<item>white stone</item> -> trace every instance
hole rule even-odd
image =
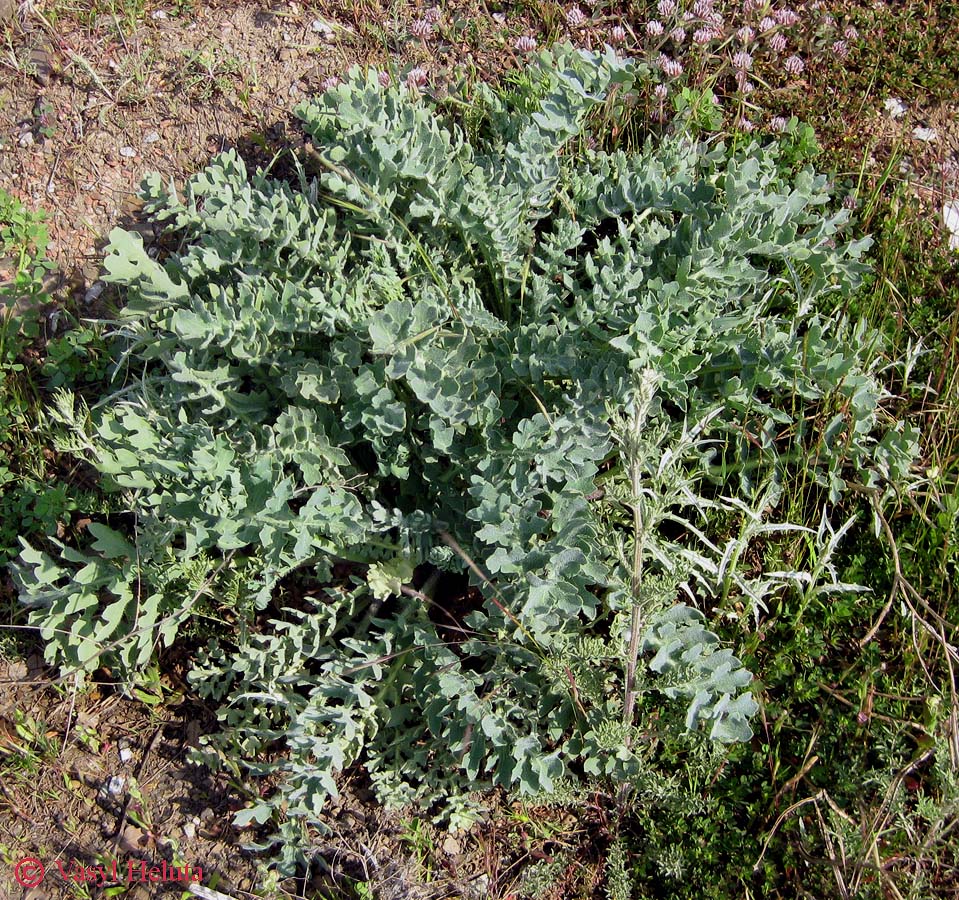
[[[913,131],[913,137],[917,140],[925,142],[935,142],[938,138],[938,134],[935,129],[926,127],[916,127]]]
[[[115,796],[122,794],[125,786],[125,778],[122,776],[111,776],[106,783],[106,789],[108,794]]]
[[[884,102],[884,109],[895,119],[901,118],[908,111],[906,106],[898,97],[889,97]]]
[[[944,203],[942,210],[943,223],[949,235],[949,248],[953,250],[959,250],[959,200],[952,200]]]

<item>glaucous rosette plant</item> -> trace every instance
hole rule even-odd
[[[179,240],[179,249],[154,260],[135,234],[114,230],[104,266],[127,303],[114,328],[125,349],[121,388],[89,411],[67,394],[58,399],[71,450],[94,464],[129,515],[93,525],[88,547],[24,548],[16,577],[53,662],[70,671],[106,664],[128,680],[198,611],[227,616],[236,625],[199,655],[191,680],[200,694],[221,704],[222,731],[208,739],[201,758],[243,774],[271,774],[276,791],[239,816],[262,823],[282,808],[289,841],[302,821],[317,821],[339,771],[360,760],[385,803],[449,801],[443,813],[457,822],[472,809],[468,793],[494,784],[534,792],[588,773],[627,783],[646,774],[662,731],[720,743],[746,740],[755,709],[748,672],[708,629],[701,609],[737,600],[759,615],[766,597],[788,589],[817,590],[831,574],[741,572],[742,549],[755,536],[794,526],[775,521],[776,484],[791,471],[806,471],[831,504],[851,479],[880,494],[906,482],[915,436],[884,414],[872,334],[818,311],[823,298],[855,289],[867,241],[842,242],[846,210],[831,212],[825,179],[808,170],[787,175],[772,145],[727,149],[675,139],[635,152],[572,151],[591,113],[648,76],[645,65],[568,48],[541,53],[525,92],[506,97],[478,88],[481,125],[473,139],[417,92],[358,71],[296,111],[314,146],[317,171],[291,182],[248,170],[236,152],[221,154],[178,193],[154,175],[143,184],[147,210]],[[750,526],[727,541],[710,530],[714,514],[732,510]],[[294,602],[288,586],[313,585]]]

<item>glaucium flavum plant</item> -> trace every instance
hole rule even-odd
[[[643,65],[566,47],[541,54],[526,89],[505,97],[481,87],[475,101],[483,115],[472,139],[424,97],[360,71],[297,110],[321,164],[317,176],[288,181],[249,171],[235,151],[219,155],[178,193],[154,175],[144,182],[146,209],[178,239],[178,249],[154,260],[134,233],[112,232],[105,278],[122,289],[126,305],[114,324],[124,350],[115,391],[90,408],[66,393],[57,399],[70,451],[94,464],[122,513],[90,526],[88,546],[24,547],[16,576],[54,664],[87,672],[102,664],[129,680],[197,614],[225,619],[196,660],[191,680],[201,696],[219,702],[222,731],[207,738],[200,758],[240,774],[271,775],[278,789],[238,817],[261,823],[283,808],[286,838],[319,816],[342,768],[361,761],[384,803],[437,802],[455,824],[471,812],[469,793],[494,784],[534,792],[589,774],[628,784],[647,770],[652,747],[665,733],[721,743],[747,740],[756,706],[748,672],[711,631],[702,611],[735,597],[759,616],[766,596],[811,585],[796,573],[746,574],[736,565],[750,537],[792,525],[775,522],[777,485],[790,469],[805,469],[833,502],[850,478],[880,493],[906,476],[915,438],[904,425],[886,420],[866,331],[818,312],[825,296],[855,289],[866,242],[843,243],[845,211],[831,212],[824,177],[779,166],[775,145],[726,149],[674,138],[636,152],[575,151],[588,116],[647,75]],[[733,510],[749,527],[726,544],[709,529],[712,513]]]

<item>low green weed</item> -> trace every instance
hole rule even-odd
[[[43,214],[31,212],[9,194],[0,189],[0,266],[8,267],[0,286],[0,376],[0,446],[3,450],[3,461],[0,465],[0,560],[6,562],[16,554],[17,537],[21,530],[28,534],[40,520],[47,520],[51,503],[56,506],[55,498],[43,498],[35,477],[44,470],[42,445],[33,441],[37,395],[31,371],[22,357],[29,344],[39,333],[39,306],[43,298],[43,276],[52,268],[44,256],[48,239]]]
[[[54,733],[49,731],[45,723],[18,708],[13,711],[13,734],[0,745],[0,769],[5,777],[22,781],[37,775],[41,768],[50,764],[57,756],[60,751],[60,745]]]
[[[100,329],[96,324],[88,324],[72,319],[59,337],[48,339],[44,345],[44,358],[38,369],[44,390],[50,392],[60,388],[68,387],[83,392],[88,389],[108,382],[116,361],[111,354],[111,350]]]
[[[224,54],[212,44],[200,49],[184,53],[184,59],[182,77],[185,89],[196,94],[201,101],[208,101],[215,95],[228,95],[233,91],[234,77],[240,73],[241,67],[240,61],[236,57]]]
[[[43,415],[44,393],[54,388],[68,386],[80,390],[105,380],[112,361],[98,330],[75,322],[60,337],[41,343],[41,309],[49,300],[43,280],[54,268],[46,253],[48,239],[44,213],[30,211],[14,198],[0,190],[0,265],[9,266],[9,277],[0,287],[4,307],[0,320],[0,442],[4,457],[0,465],[0,563],[4,564],[19,552],[18,537],[53,535],[68,528],[77,509],[92,510],[99,505],[92,491],[56,481],[51,431]]]
[[[437,850],[434,842],[431,824],[418,817],[414,817],[404,824],[399,838],[409,849],[422,875],[422,879],[427,883],[432,880],[434,862]]]
[[[22,371],[17,359],[25,343],[39,334],[38,307],[43,297],[43,279],[54,267],[46,257],[48,237],[44,213],[28,211],[20,202],[0,188],[0,266],[4,271],[0,272],[0,303],[3,307],[0,322],[0,362],[8,372]]]

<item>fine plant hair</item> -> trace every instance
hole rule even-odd
[[[755,574],[741,565],[749,542],[793,526],[776,518],[779,484],[800,469],[818,489],[827,523],[849,480],[882,495],[907,485],[915,432],[888,416],[870,349],[878,339],[855,323],[825,318],[817,307],[856,289],[867,242],[843,240],[848,212],[831,208],[825,177],[779,166],[777,146],[754,143],[734,150],[677,137],[632,153],[572,148],[592,111],[649,75],[643,64],[564,47],[540,54],[526,94],[506,97],[478,88],[479,123],[470,137],[417,92],[360,71],[297,109],[320,171],[290,182],[248,170],[236,152],[222,153],[178,191],[152,175],[143,182],[146,210],[181,242],[166,258],[151,258],[136,235],[115,229],[105,259],[106,280],[123,290],[126,304],[113,326],[123,349],[116,392],[89,408],[65,392],[56,403],[69,451],[93,464],[129,514],[90,524],[85,546],[24,547],[15,574],[52,664],[83,673],[105,665],[129,684],[196,614],[229,622],[196,657],[190,681],[201,696],[218,704],[221,731],[206,738],[197,758],[241,776],[268,776],[275,789],[238,815],[239,824],[284,818],[279,835],[291,863],[305,823],[317,822],[343,768],[362,762],[382,803],[435,805],[450,824],[468,823],[488,786],[548,792],[559,778],[601,777],[619,785],[619,800],[649,782],[649,748],[671,734],[720,745],[747,740],[757,708],[748,671],[710,628],[706,612],[738,602],[757,617],[774,591],[841,589],[828,562],[835,527],[824,524],[812,570]],[[730,538],[711,527],[717,516],[741,516],[742,529]]]

